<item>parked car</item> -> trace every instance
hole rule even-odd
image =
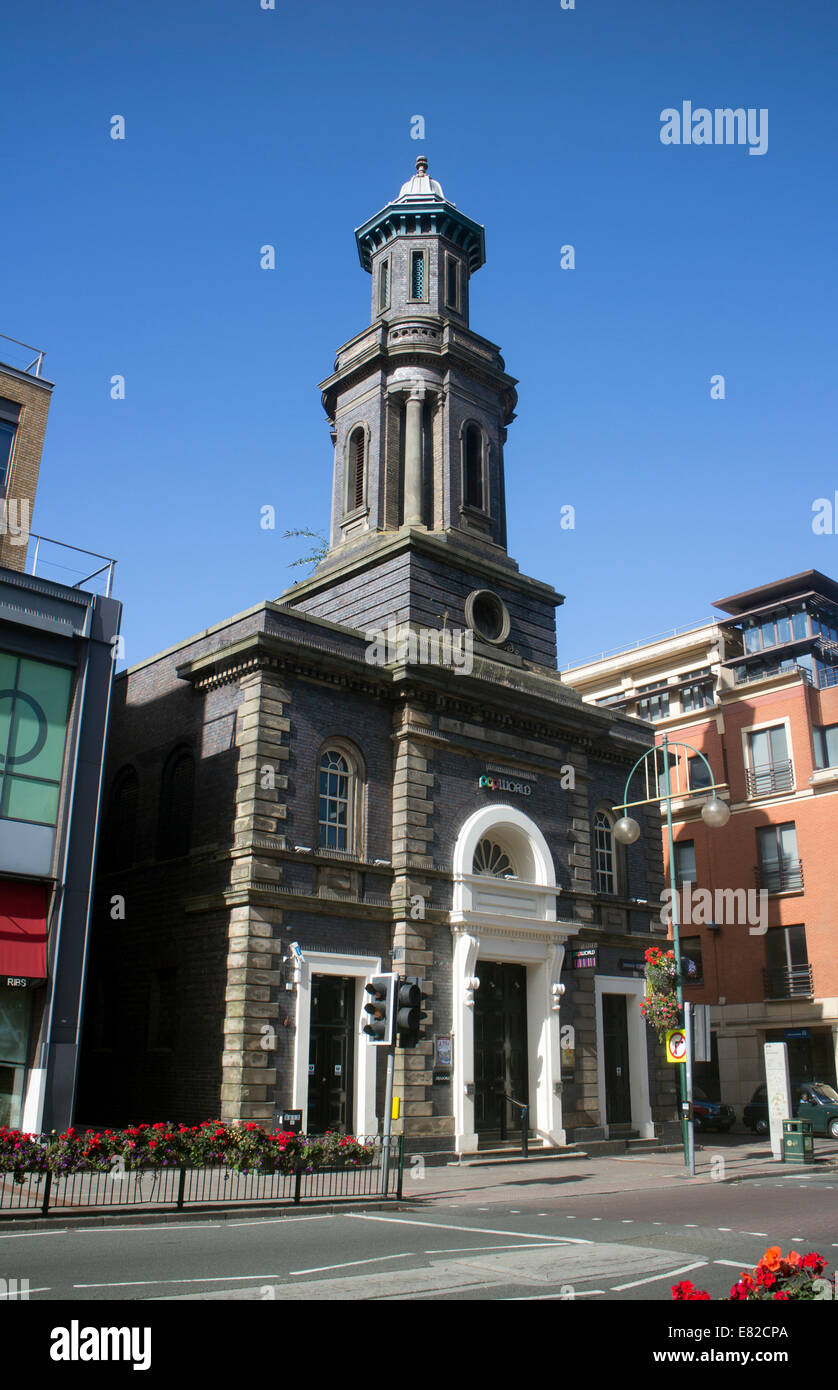
[[[815,1134],[838,1139],[838,1093],[830,1084],[822,1082],[801,1082],[792,1084],[793,1118],[810,1120]],[[749,1102],[744,1108],[743,1115],[744,1124],[757,1134],[764,1135],[769,1132],[769,1119],[766,1085],[760,1085]]]
[[[704,1092],[699,1087],[693,1087],[693,1106],[694,1126],[696,1131],[709,1130],[718,1130],[722,1132],[728,1132],[734,1123],[736,1118],[734,1108],[719,1101],[709,1100]]]

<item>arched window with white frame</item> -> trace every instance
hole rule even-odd
[[[613,896],[618,892],[618,870],[616,848],[613,836],[613,818],[606,810],[600,809],[595,812],[593,820],[595,893]]]
[[[320,751],[318,763],[317,800],[317,846],[321,849],[359,855],[363,854],[363,765],[360,755],[346,739],[331,739]]]

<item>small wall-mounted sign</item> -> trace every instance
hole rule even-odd
[[[302,1110],[297,1109],[295,1110],[275,1110],[274,1117],[275,1126],[279,1129],[286,1132],[299,1133],[302,1131]]]
[[[645,974],[645,965],[644,961],[638,958],[619,958],[619,967],[621,971],[632,972],[638,974]]]
[[[3,977],[2,982],[6,987],[13,988],[31,988],[45,984],[47,980],[25,977],[8,977]]]
[[[334,1076],[342,1076],[342,1064],[337,1062],[334,1066]]]
[[[451,1075],[450,1071],[434,1071],[433,1073],[432,1080],[433,1084],[450,1084],[451,1080]]]
[[[434,1061],[433,1065],[435,1069],[450,1070],[453,1064],[452,1034],[436,1034],[434,1038]]]
[[[569,951],[567,961],[569,969],[597,969],[597,946],[591,947],[585,947]]]
[[[482,789],[505,792],[527,796],[532,795],[532,788],[530,784],[522,782],[512,782],[505,778],[492,775],[485,774],[480,777],[478,785]]]

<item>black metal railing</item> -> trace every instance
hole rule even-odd
[[[746,769],[746,777],[747,793],[749,797],[758,796],[773,792],[794,790],[793,768],[791,760],[783,760]]]
[[[785,999],[797,996],[813,996],[813,972],[810,964],[763,971],[764,999]]]
[[[373,1162],[345,1167],[323,1168],[308,1171],[302,1164],[290,1173],[247,1172],[216,1166],[123,1170],[115,1165],[108,1171],[61,1174],[51,1171],[23,1174],[23,1182],[16,1182],[11,1173],[0,1173],[0,1213],[42,1214],[134,1207],[163,1208],[178,1210],[216,1205],[255,1204],[300,1204],[306,1201],[358,1200],[393,1198],[400,1200],[403,1194],[404,1136],[393,1136],[386,1147],[379,1137],[359,1141],[374,1144]],[[386,1167],[386,1188],[382,1169]]]
[[[770,893],[789,891],[802,891],[804,885],[802,860],[788,860],[781,863],[773,862],[760,865],[755,870],[756,887]]]
[[[500,1132],[501,1141],[505,1141],[507,1137],[506,1108],[506,1102],[520,1109],[521,1145],[522,1158],[528,1158],[528,1117],[529,1109],[528,1105],[520,1102],[513,1097],[505,1094],[499,1094]]]

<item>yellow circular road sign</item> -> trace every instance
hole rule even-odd
[[[667,1031],[666,1037],[666,1051],[667,1061],[675,1063],[685,1063],[687,1048],[686,1035],[684,1029],[678,1028]]]

